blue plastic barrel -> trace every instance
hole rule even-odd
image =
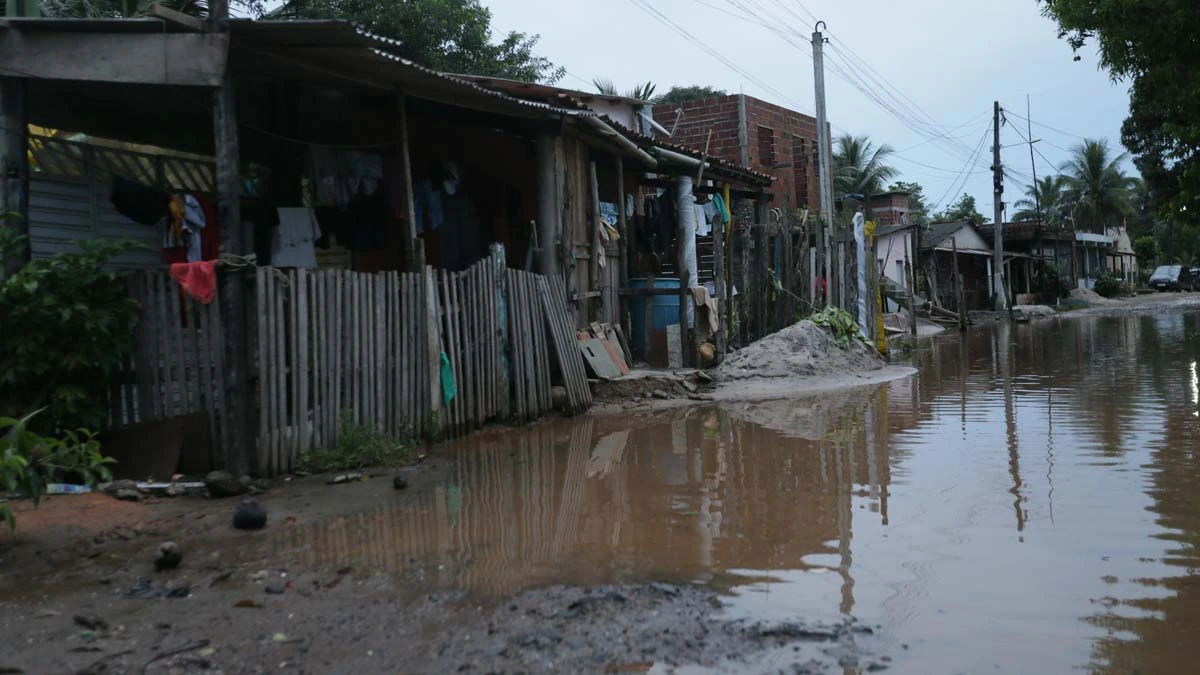
[[[676,295],[631,296],[630,300],[631,326],[630,346],[633,352],[644,360],[647,356],[642,353],[646,337],[645,310],[647,298],[652,301],[652,318],[651,331],[663,330],[669,325],[679,323],[679,297]],[[655,289],[668,288],[677,290],[680,286],[679,278],[655,277]],[[647,279],[643,278],[629,279],[629,288],[634,289],[648,288]]]

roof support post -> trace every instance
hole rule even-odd
[[[255,432],[251,423],[248,369],[247,294],[248,275],[225,267],[220,276],[220,296],[226,367],[223,377],[225,396],[225,431],[222,437],[226,470],[236,477],[248,474],[251,468],[250,459],[255,455]],[[249,250],[249,243],[241,221],[240,204],[241,185],[239,145],[236,106],[231,72],[227,67],[220,87],[215,90],[213,110],[214,137],[216,153],[216,185],[218,216],[221,227],[221,250],[223,254],[246,255]],[[213,32],[228,32],[228,4],[223,0],[211,3]]]
[[[537,234],[539,247],[538,254],[538,271],[544,275],[551,276],[559,273],[559,265],[557,255],[562,230],[560,218],[562,213],[558,180],[559,170],[556,148],[557,140],[554,135],[547,133],[537,134],[535,143],[537,180]]]

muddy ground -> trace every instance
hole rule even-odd
[[[721,584],[647,583],[581,588],[557,586],[526,591],[510,597],[470,597],[436,582],[438,561],[412,558],[392,566],[392,573],[366,567],[311,564],[302,535],[315,523],[362,527],[363,514],[385,505],[400,509],[446,478],[447,463],[435,453],[421,465],[403,470],[410,487],[395,491],[391,471],[357,483],[329,486],[319,476],[277,483],[259,498],[271,512],[267,529],[256,532],[236,531],[229,522],[238,499],[180,497],[126,503],[101,494],[51,497],[37,510],[17,502],[18,531],[0,538],[0,673],[76,673],[615,672],[689,672],[686,667],[702,667],[707,672],[824,673],[852,667],[883,669],[891,659],[877,648],[872,628],[851,623],[836,625],[806,624],[803,619],[767,624],[735,620],[724,613]],[[152,562],[160,542],[178,541],[185,556],[179,569],[156,573]]]

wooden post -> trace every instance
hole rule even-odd
[[[906,260],[905,279],[907,287],[907,295],[909,307],[909,324],[910,334],[914,337],[918,335],[917,322],[917,318],[915,302],[915,292],[914,288],[916,282],[915,269],[912,264],[911,258]]]
[[[427,424],[427,436],[434,440],[440,440],[446,421],[443,417],[443,402],[441,384],[441,371],[440,320],[438,304],[438,284],[433,268],[428,266],[424,268],[423,305],[426,333],[422,337],[425,344],[425,356],[428,372],[429,402],[430,418]]]
[[[539,134],[535,142],[537,179],[537,216],[539,252],[539,273],[550,277],[559,273],[559,264],[557,256],[559,239],[561,232],[560,221],[562,214],[559,197],[560,191],[558,180],[556,142],[554,136],[547,134]]]
[[[768,259],[766,230],[767,214],[767,204],[765,198],[761,198],[756,201],[755,212],[755,222],[753,226],[753,237],[754,251],[752,257],[754,267],[751,288],[756,289],[752,294],[754,309],[754,327],[756,339],[764,336],[766,332],[765,318],[766,312],[766,294],[762,292],[766,285],[766,267]]]
[[[716,351],[716,363],[720,363],[723,359],[726,351],[726,322],[724,317],[727,301],[725,259],[725,239],[724,232],[726,225],[723,220],[722,214],[718,213],[712,229],[713,243],[713,274],[718,310],[717,322],[718,328],[713,340]],[[724,187],[727,196],[729,191],[729,186],[727,182]]]
[[[591,282],[588,292],[598,292],[601,288],[601,262],[606,250],[601,246],[596,246],[602,240],[601,231],[604,226],[601,215],[596,161],[592,159],[589,164],[590,199],[592,220],[592,226],[589,236],[588,248],[590,255],[590,262]],[[584,317],[588,322],[592,318],[590,298],[584,297],[581,303]]]
[[[411,272],[418,272],[423,265],[417,244],[417,228],[413,186],[408,125],[406,103],[406,97],[400,89],[395,92],[400,140],[400,150],[404,176],[405,206],[405,217],[406,223],[403,244],[403,252],[405,259],[405,270]]]
[[[250,342],[245,314],[246,282],[242,273],[224,270],[220,276],[221,316],[224,330],[225,350],[224,388],[226,393],[226,418],[231,429],[229,446],[224,449],[225,469],[235,476],[246,475],[250,468],[250,458],[254,451],[254,434],[250,424],[250,405],[247,346]],[[227,254],[244,255],[248,252],[240,215],[241,176],[236,102],[231,71],[227,71],[221,86],[215,91],[213,112],[214,134],[216,153],[216,184],[218,216],[221,227],[221,251]],[[217,0],[210,5],[214,31],[227,31],[228,15],[228,0]]]
[[[691,282],[690,273],[684,253],[684,243],[685,231],[682,214],[677,214],[676,235],[677,242],[676,253],[676,268],[679,285],[678,303],[679,333],[681,359],[680,363],[681,367],[688,367],[690,360],[690,341],[687,318],[690,299],[690,292],[689,287]],[[670,353],[669,347],[666,352]]]
[[[0,226],[13,230],[16,235],[29,237],[28,188],[27,118],[27,80],[5,76],[0,79],[0,179],[3,183],[0,193]],[[3,258],[4,268],[0,272],[4,276],[9,276],[20,270],[31,258],[31,242],[26,238],[12,256]]]
[[[620,254],[619,260],[618,291],[627,289],[629,280],[629,267],[632,248],[629,244],[629,231],[626,208],[626,197],[623,158],[618,155],[615,162],[616,170],[618,213],[618,231],[619,239],[618,250]],[[617,317],[625,335],[629,335],[628,299],[618,292],[618,300]]]
[[[966,330],[966,313],[963,287],[959,271],[957,244],[956,240],[952,237],[952,245],[954,284],[957,307],[957,312],[961,332]]]

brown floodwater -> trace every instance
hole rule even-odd
[[[673,411],[553,421],[521,429],[486,432],[456,443],[436,457],[452,463],[449,480],[417,499],[345,519],[291,528],[278,544],[317,564],[357,564],[401,574],[425,574],[430,588],[454,588],[488,599],[551,583],[591,584],[641,580],[700,581],[729,594],[730,614],[758,618],[836,621],[847,614],[879,627],[896,654],[891,673],[1003,672],[1196,673],[1200,631],[1200,313],[1137,317],[1054,319],[1031,324],[999,325],[922,341],[909,358],[919,374],[884,385],[791,400],[710,405]]]

